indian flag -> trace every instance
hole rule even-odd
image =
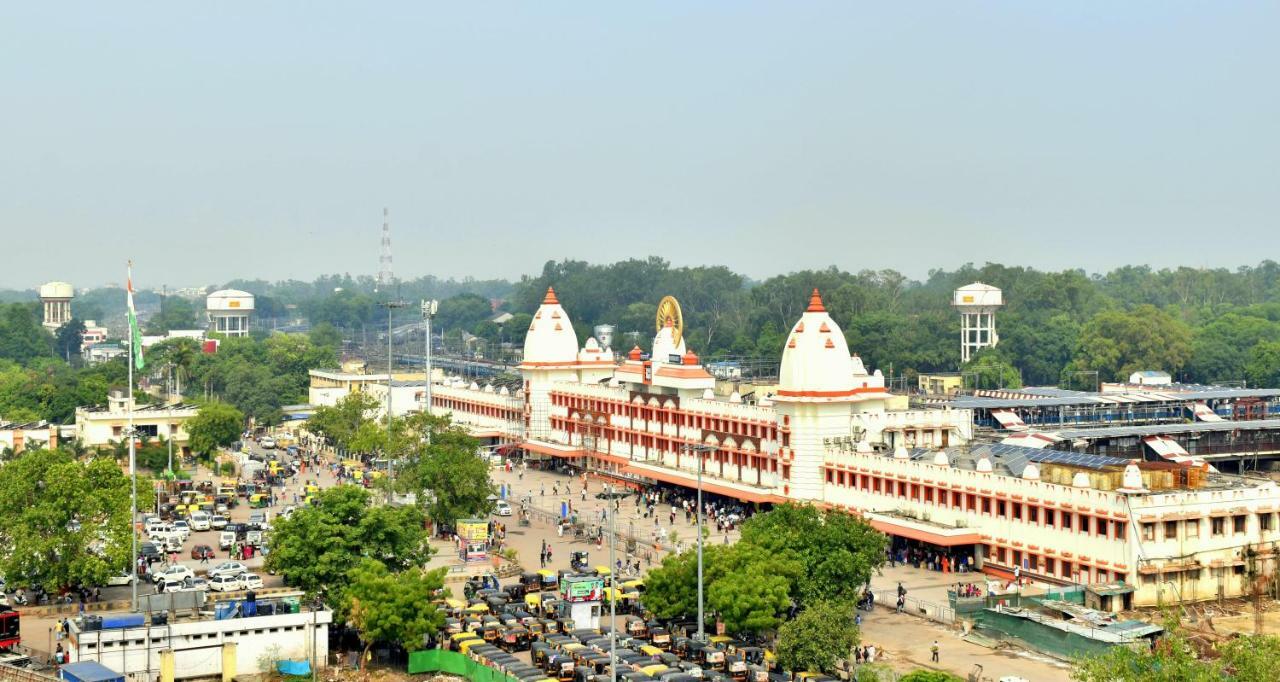
[[[141,341],[141,336],[136,314],[133,298],[132,273],[131,260],[128,267],[127,288],[128,319],[131,341],[131,355],[136,368],[140,370],[145,367]]]

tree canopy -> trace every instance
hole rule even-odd
[[[409,568],[399,572],[390,572],[382,562],[365,558],[348,573],[349,582],[340,611],[347,614],[347,620],[358,629],[365,644],[365,653],[377,641],[397,644],[410,651],[423,648],[425,635],[434,633],[443,625],[444,615],[432,602],[443,587],[443,581],[447,568],[425,571],[418,568]]]
[[[736,545],[704,547],[704,585],[707,609],[724,622],[728,633],[759,633],[777,630],[793,607],[829,602],[852,604],[873,570],[884,561],[886,537],[854,516],[837,510],[822,511],[808,505],[785,504],[753,518],[743,525],[743,537]],[[692,550],[667,556],[646,578],[645,606],[661,619],[674,620],[696,617],[696,554]]]
[[[277,519],[270,533],[272,550],[266,559],[267,568],[282,575],[287,583],[312,594],[340,598],[351,581],[351,572],[363,558],[376,559],[392,572],[422,566],[431,554],[421,512],[412,506],[370,506],[371,493],[357,486],[345,485],[320,491],[314,504],[296,510],[291,516]]]
[[[809,606],[794,619],[784,623],[779,631],[777,649],[778,661],[784,670],[796,672],[806,671],[834,674],[836,661],[849,658],[852,649],[859,641],[860,634],[854,618],[852,603],[822,601]]]
[[[217,448],[229,446],[238,439],[244,428],[244,414],[234,406],[218,401],[211,401],[202,405],[197,412],[186,424],[189,443],[193,451],[207,455],[214,453]]]
[[[1153,648],[1112,647],[1104,653],[1079,660],[1072,671],[1072,678],[1080,682],[1217,682],[1225,680],[1241,682],[1268,682],[1276,679],[1276,663],[1280,658],[1280,638],[1272,635],[1243,635],[1218,645],[1217,658],[1198,655],[1178,625],[1176,618],[1167,618],[1166,633]]]
[[[872,572],[884,562],[888,537],[857,517],[838,509],[821,510],[811,505],[787,503],[747,520],[742,527],[742,541],[762,548],[775,557],[789,557],[799,561],[803,569],[802,578],[793,582],[793,597],[801,603],[842,600],[852,603],[870,579]]]
[[[0,468],[0,570],[11,585],[41,586],[50,591],[73,586],[103,584],[109,575],[131,567],[130,480],[113,460],[101,458],[78,460],[66,451],[37,449],[27,451]],[[149,479],[138,482],[139,509],[151,508],[155,496]]]

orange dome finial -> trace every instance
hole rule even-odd
[[[630,360],[637,361],[641,360],[643,352],[637,344],[629,353],[628,356]]]
[[[555,305],[560,303],[557,298],[553,287],[549,286],[547,290],[546,294],[542,303],[545,305]]]
[[[818,289],[814,288],[812,292],[810,301],[806,312],[825,312],[825,308]]]
[[[686,350],[686,351],[682,358],[682,365],[699,365],[699,357],[691,350]]]

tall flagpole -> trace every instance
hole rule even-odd
[[[132,584],[131,608],[135,613],[138,609],[138,562],[137,501],[136,450],[136,441],[134,432],[133,395],[135,354],[135,344],[133,324],[135,320],[131,319],[129,333],[127,406],[127,429],[129,461],[129,472],[131,484],[131,502],[129,523],[132,542]],[[129,298],[130,316],[136,315],[133,308],[132,293],[131,261],[129,260],[127,286],[127,294]]]

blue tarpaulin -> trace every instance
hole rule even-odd
[[[311,669],[308,661],[304,660],[299,661],[287,660],[282,660],[277,662],[277,671],[284,675],[299,676],[305,676],[310,675]]]
[[[59,677],[70,682],[124,682],[124,676],[95,661],[84,661],[63,665],[59,670]]]

